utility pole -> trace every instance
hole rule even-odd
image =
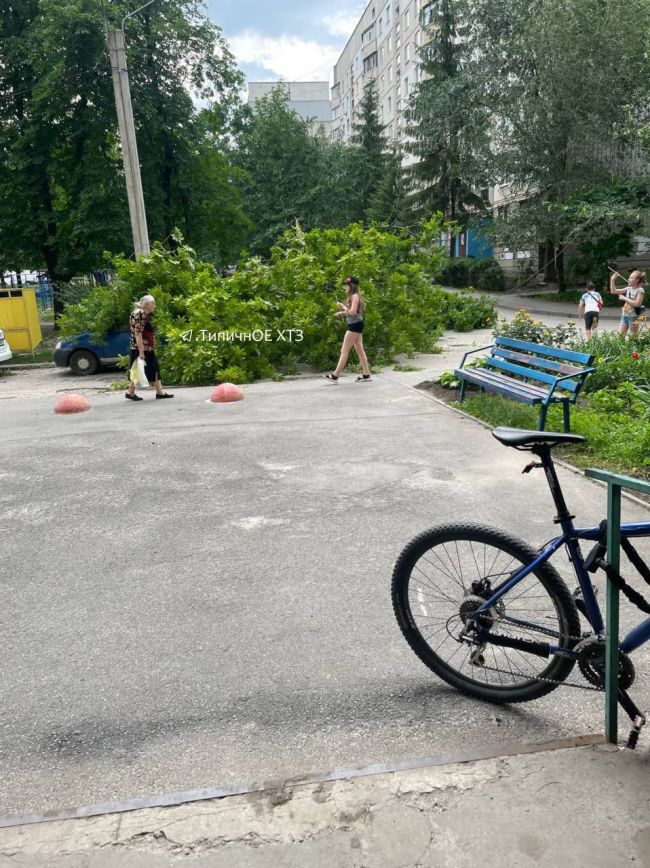
[[[140,170],[126,59],[124,29],[109,31],[107,35],[119,128],[127,190],[128,202],[136,258],[150,253],[150,249]]]

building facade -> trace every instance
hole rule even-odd
[[[329,82],[299,82],[267,81],[265,82],[248,82],[248,104],[254,107],[256,100],[269,95],[277,86],[283,86],[288,91],[288,106],[302,118],[312,122],[312,130],[315,134],[321,131],[329,138],[331,134],[332,117],[330,105]]]
[[[404,114],[412,88],[419,81],[420,69],[418,54],[432,4],[426,0],[370,0],[334,69],[333,85],[331,91],[332,121],[332,138],[346,143],[353,135],[356,113],[362,98],[365,85],[373,79],[377,82],[379,120],[385,126],[386,136],[389,141],[402,142],[406,136]]]

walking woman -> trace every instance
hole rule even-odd
[[[357,381],[371,381],[369,363],[363,345],[362,333],[364,326],[364,303],[359,291],[359,280],[355,277],[348,277],[343,281],[347,294],[347,300],[346,304],[336,302],[340,310],[333,315],[339,317],[346,316],[347,328],[341,350],[339,361],[335,370],[325,375],[325,379],[332,382],[336,382],[347,363],[350,351],[353,346],[359,358],[363,374],[357,377]]]
[[[151,316],[156,308],[154,296],[144,295],[136,305],[130,317],[130,366],[139,358],[144,360],[146,377],[150,382],[154,381],[156,393],[156,399],[172,398],[174,395],[164,392],[160,378],[160,370],[155,351],[155,328],[151,320]],[[143,401],[141,397],[135,394],[136,384],[131,382],[125,396],[128,400],[137,401]]]
[[[644,299],[645,291],[643,286],[646,282],[646,274],[636,269],[630,275],[627,286],[623,288],[616,288],[616,278],[622,276],[617,272],[613,272],[610,279],[610,293],[618,295],[623,304],[621,320],[619,328],[619,334],[624,335],[630,330],[631,336],[636,338],[638,331],[639,319],[644,309]]]

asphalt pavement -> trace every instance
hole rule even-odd
[[[464,697],[442,683],[417,660],[403,640],[392,614],[389,589],[392,567],[405,542],[430,525],[456,519],[487,521],[540,544],[554,533],[552,508],[542,476],[520,474],[526,458],[498,444],[483,427],[408,387],[395,373],[357,384],[353,374],[332,385],[316,378],[247,386],[245,401],[230,405],[208,404],[209,389],[179,389],[173,401],[128,403],[120,392],[91,395],[92,411],[72,417],[55,416],[52,396],[1,401],[3,449],[0,455],[0,658],[3,662],[0,684],[0,814],[15,814],[344,767],[348,768],[500,743],[524,742],[602,730],[603,696],[566,689],[528,705],[496,708]],[[606,508],[603,488],[567,470],[560,470],[568,501],[582,521],[598,521]],[[639,654],[635,692],[642,699],[650,684],[647,655]],[[625,502],[625,517],[648,518],[644,507]]]

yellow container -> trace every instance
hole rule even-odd
[[[34,351],[42,341],[42,336],[39,313],[36,301],[36,293],[35,289],[17,288],[5,289],[0,287],[0,327],[4,332],[8,343],[12,351]]]

